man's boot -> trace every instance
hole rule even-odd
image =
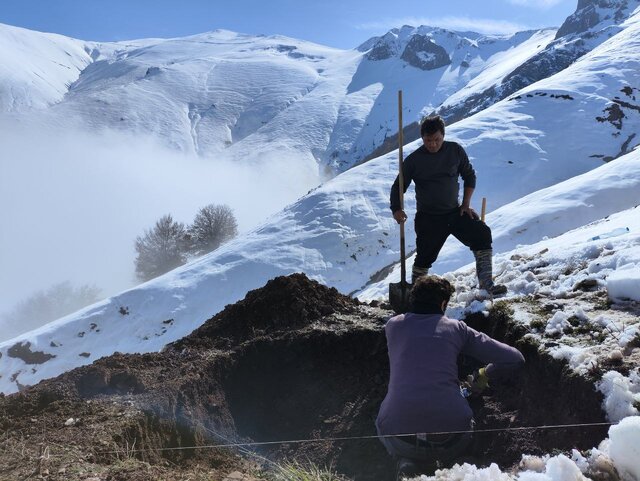
[[[412,270],[412,276],[411,283],[414,285],[418,278],[428,275],[429,269],[430,268],[420,267],[413,265]]]
[[[505,285],[497,284],[499,285],[494,284],[492,274],[492,249],[473,251],[476,261],[476,270],[480,289],[486,290],[492,297],[505,294],[508,291]]]

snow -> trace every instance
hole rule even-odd
[[[540,473],[529,472],[527,471],[520,473],[517,479],[520,481],[582,481],[587,480],[573,460],[564,455],[559,455],[549,459],[546,464],[544,472]]]
[[[609,419],[614,422],[620,421],[629,416],[638,416],[638,409],[633,405],[640,402],[640,376],[637,369],[626,377],[616,371],[610,371],[604,374],[601,381],[597,385],[598,390],[605,396],[604,405]]]
[[[640,479],[640,417],[636,416],[623,419],[618,425],[612,426],[609,432],[610,441],[609,448],[609,454],[617,469],[623,481],[635,481]]]
[[[553,316],[548,322],[545,330],[547,334],[562,334],[566,327],[570,326],[568,320],[569,316],[566,312],[557,311]]]
[[[609,296],[613,299],[632,299],[640,302],[640,264],[627,264],[622,267],[611,274],[606,281],[606,285]]]
[[[511,481],[513,478],[507,474],[502,472],[496,464],[492,463],[489,467],[481,468],[466,463],[462,465],[457,465],[446,471],[439,471],[432,477],[422,476],[416,479],[423,481],[445,481],[443,480],[452,481]]]
[[[0,113],[30,109],[40,109],[62,100],[70,84],[78,78],[82,70],[93,61],[91,55],[93,49],[97,50],[97,44],[72,39],[58,35],[34,32],[21,28],[0,24],[0,85]]]
[[[479,66],[475,76],[462,88],[457,91],[442,102],[442,106],[449,106],[463,102],[469,97],[497,85],[517,67],[542,50],[555,38],[556,29],[546,29],[535,33],[521,43],[503,52],[499,52],[489,58],[486,63]],[[469,67],[475,70],[476,66],[473,61]]]
[[[210,157],[227,150],[235,159],[256,158],[256,150],[290,151],[333,171],[342,171],[369,154],[397,130],[395,95],[398,89],[405,89],[404,108],[407,123],[418,121],[426,105],[436,106],[487,67],[499,64],[515,67],[539,35],[534,31],[493,38],[470,33],[459,33],[425,27],[405,27],[397,39],[402,50],[413,34],[428,35],[445,48],[458,64],[464,57],[474,65],[462,72],[457,65],[430,71],[416,70],[398,56],[382,61],[366,60],[364,51],[335,49],[281,36],[253,36],[222,30],[175,39],[150,39],[102,44],[81,41],[2,25],[0,31],[0,58],[6,69],[0,68],[0,82],[12,84],[8,92],[21,90],[0,104],[0,111],[12,111],[19,122],[33,122],[27,106],[39,106],[38,117],[48,117],[48,122],[65,126],[78,121],[92,131],[119,129],[155,135],[168,145],[181,151]],[[26,57],[40,62],[32,67],[20,60]],[[21,55],[9,54],[18,44]],[[553,32],[545,30],[542,37],[549,37]]]

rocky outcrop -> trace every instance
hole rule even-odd
[[[571,34],[578,34],[586,32],[603,21],[609,21],[614,24],[619,24],[627,17],[630,12],[630,7],[636,8],[639,2],[636,0],[579,0],[577,8],[575,12],[567,18],[556,34],[556,40]]]
[[[402,54],[401,58],[411,65],[422,70],[433,70],[450,64],[451,60],[446,50],[432,41],[429,37],[422,35],[413,35],[409,41]]]
[[[399,49],[398,46],[398,29],[393,29],[381,37],[375,37],[366,42],[359,47],[358,50],[366,52],[365,59],[373,61],[378,61],[385,60],[397,55]]]
[[[442,30],[425,27],[416,28],[405,26],[400,29],[393,29],[381,37],[374,37],[361,45],[358,50],[366,53],[365,58],[371,61],[380,61],[399,56],[403,60],[413,66],[422,70],[432,70],[451,64],[451,59],[446,49],[436,43],[429,33],[434,32],[442,32]],[[449,32],[449,36],[453,36],[454,32]]]

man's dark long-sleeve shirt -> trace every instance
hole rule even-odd
[[[439,151],[431,154],[423,145],[407,157],[403,163],[404,189],[405,193],[412,180],[415,184],[417,211],[433,214],[444,214],[452,212],[459,207],[459,177],[463,178],[464,188],[475,188],[476,182],[475,172],[464,149],[456,142],[445,141]],[[391,190],[390,201],[392,213],[400,209],[399,194],[399,180],[397,176]]]

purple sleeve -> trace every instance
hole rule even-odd
[[[483,333],[476,331],[465,324],[461,322],[463,332],[464,342],[461,352],[478,360],[483,363],[487,363],[487,374],[490,378],[522,367],[525,361],[523,355],[515,348],[504,343],[498,341]]]

